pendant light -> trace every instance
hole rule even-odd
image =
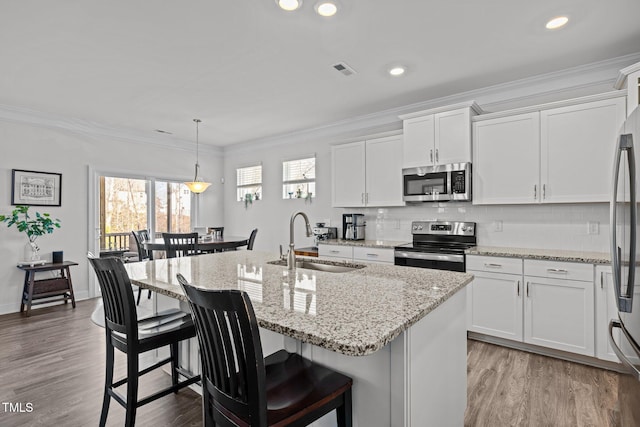
[[[184,183],[189,189],[193,193],[198,194],[204,192],[212,183],[202,181],[198,176],[199,168],[199,162],[198,164],[199,156],[199,123],[202,121],[199,119],[192,119],[196,124],[196,155],[195,172],[195,176],[193,181]]]

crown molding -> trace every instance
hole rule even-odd
[[[626,85],[628,76],[633,73],[640,71],[640,62],[631,65],[621,70],[620,71],[617,79],[614,85],[615,89],[623,89]]]
[[[136,130],[110,127],[103,124],[70,117],[66,117],[46,112],[10,105],[0,104],[0,121],[10,122],[72,133],[86,137],[88,142],[102,143],[95,138],[116,140],[125,142],[142,144],[191,152],[196,150],[196,142],[185,140],[169,135],[150,135]],[[222,151],[221,147],[204,144],[200,144],[199,151],[222,157]]]

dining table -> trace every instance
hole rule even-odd
[[[248,245],[248,237],[244,236],[234,236],[224,236],[220,237],[212,236],[207,236],[198,240],[198,249],[203,252],[211,252],[223,250],[236,249],[236,248]],[[165,251],[165,243],[163,238],[155,238],[155,239],[142,242],[144,249],[148,251]]]

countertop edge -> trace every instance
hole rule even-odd
[[[549,249],[516,248],[508,247],[487,247],[479,246],[466,250],[467,255],[489,256],[519,258],[537,260],[543,260],[565,262],[576,262],[592,264],[607,265],[611,263],[610,256],[608,253],[600,252],[589,252]]]

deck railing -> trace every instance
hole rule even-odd
[[[132,249],[131,232],[119,232],[117,233],[105,233],[101,235],[100,242],[100,249]]]

